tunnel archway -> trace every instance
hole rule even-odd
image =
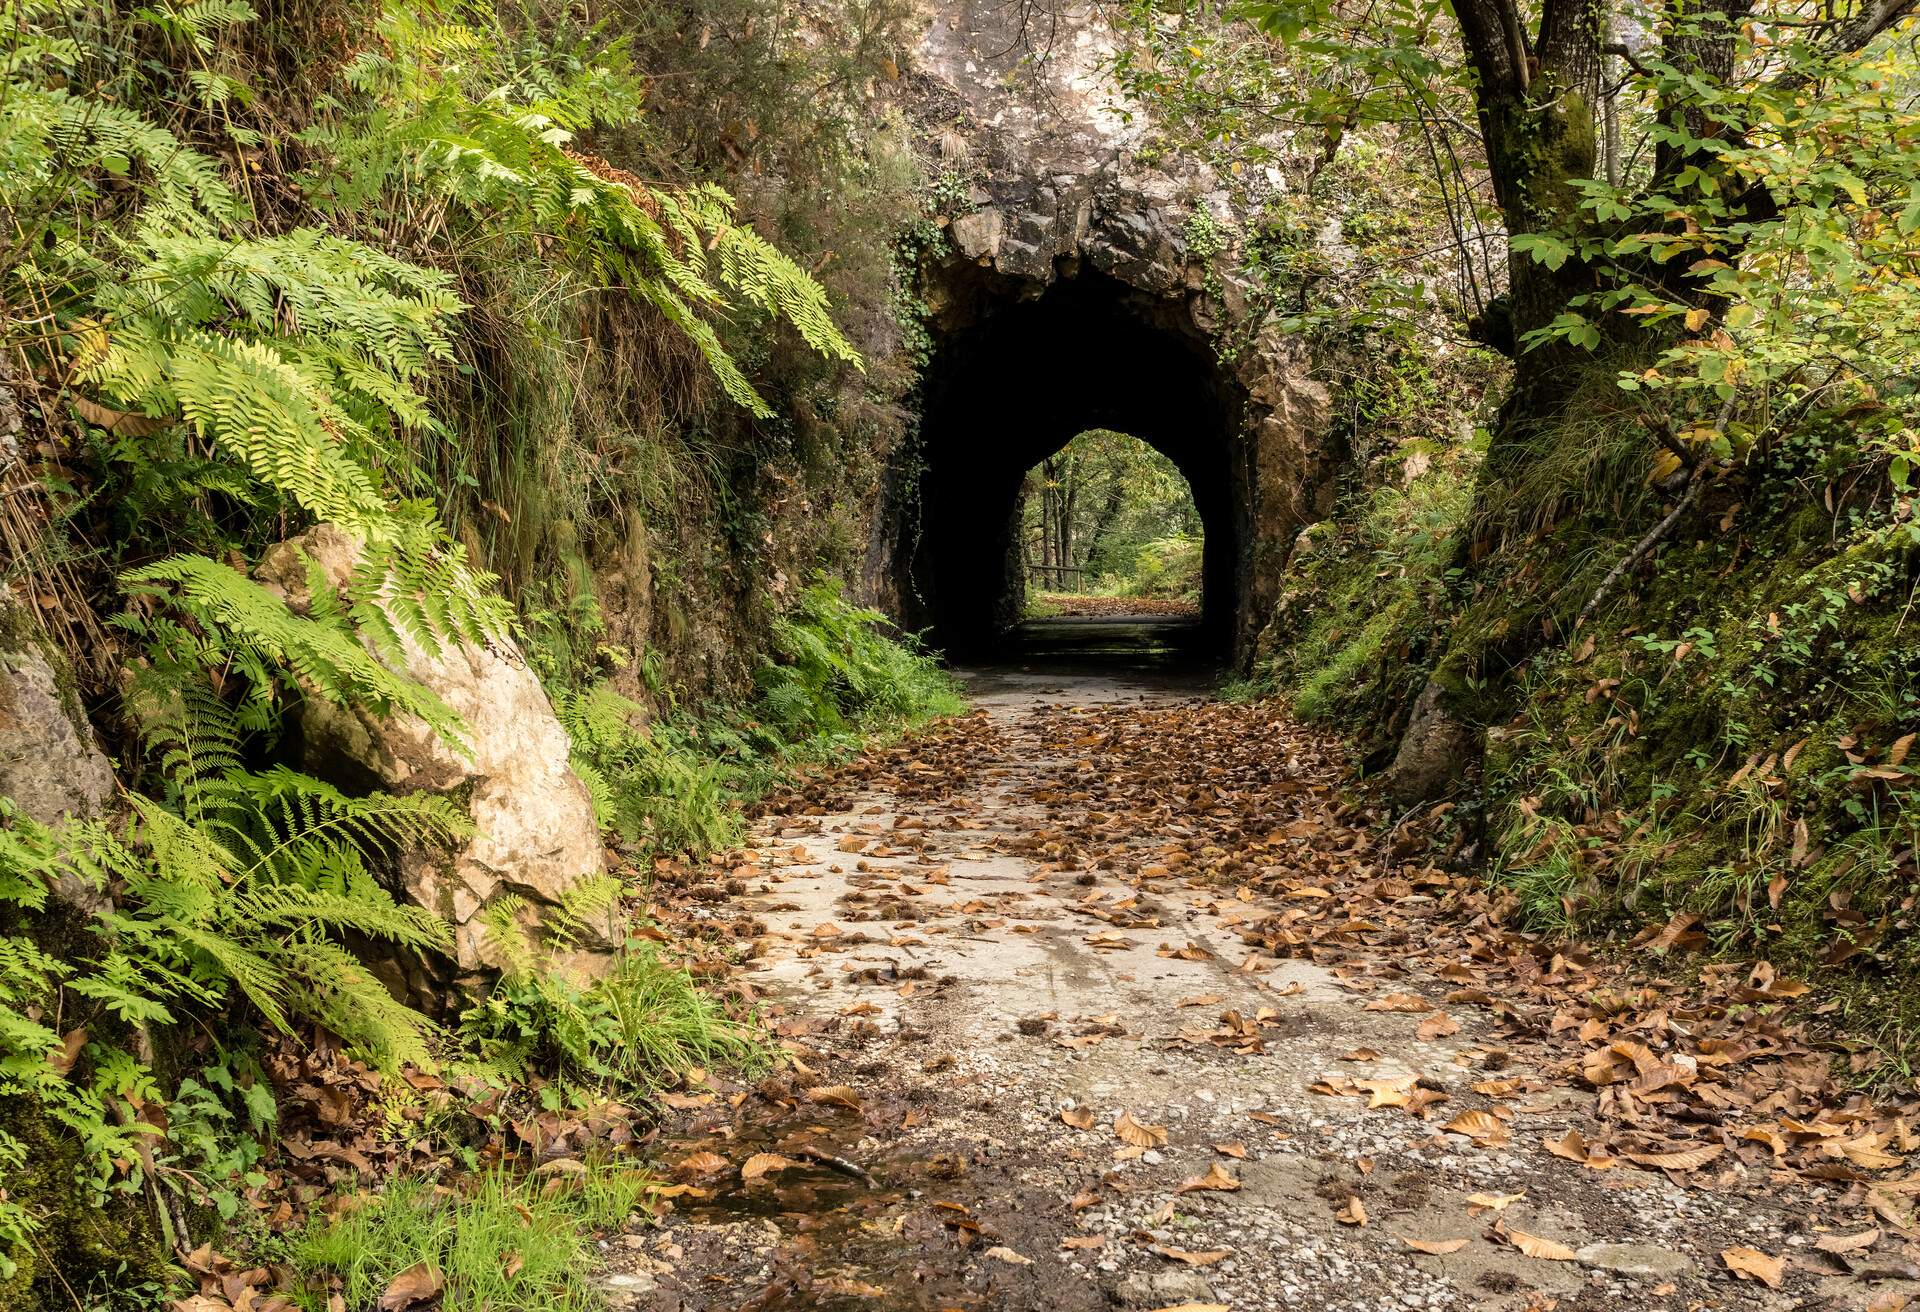
[[[899,593],[907,621],[952,655],[989,651],[1020,617],[1024,587],[1019,528],[1020,491],[1025,474],[1087,429],[1111,429],[1136,437],[1167,457],[1189,484],[1204,531],[1201,636],[1225,655],[1238,625],[1252,527],[1241,442],[1245,391],[1219,368],[1212,341],[1192,327],[1180,304],[1100,273],[1088,271],[1052,282],[1042,291],[989,278],[962,289],[949,303],[926,377],[914,517],[903,533]]]

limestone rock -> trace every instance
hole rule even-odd
[[[1408,724],[1387,777],[1388,791],[1397,804],[1409,806],[1438,800],[1458,790],[1477,753],[1478,740],[1472,729],[1461,721],[1447,705],[1445,690],[1439,682],[1429,680],[1415,701]]]
[[[29,643],[16,650],[0,652],[0,794],[11,798],[24,814],[47,825],[67,816],[88,817],[105,810],[114,793],[114,776],[109,762],[99,750],[84,719],[63,700],[53,665],[39,648]]]
[[[67,818],[88,818],[105,812],[115,796],[115,779],[110,763],[97,746],[90,726],[68,698],[63,698],[54,659],[29,641],[10,651],[0,650],[0,794],[10,798],[23,814],[45,825]],[[103,893],[77,876],[65,875],[55,880],[54,893],[64,903],[87,915],[99,912],[109,905]]]
[[[381,717],[364,708],[345,709],[311,698],[301,712],[298,726],[307,767],[323,776],[405,792],[428,791],[464,798],[475,832],[457,852],[415,850],[402,856],[401,875],[407,897],[449,919],[454,931],[456,964],[467,977],[501,965],[499,945],[491,943],[480,913],[499,898],[513,894],[528,903],[523,920],[531,931],[548,921],[570,890],[605,873],[603,852],[589,794],[569,765],[570,743],[535,675],[510,641],[486,647],[450,643],[437,655],[409,642],[403,673],[435,692],[468,728],[464,752],[412,715]],[[256,573],[298,613],[310,605],[306,561],[310,558],[336,588],[348,582],[360,551],[360,541],[334,525],[322,525],[267,552]],[[557,964],[578,974],[592,973],[612,943],[611,911]]]
[[[1694,1265],[1685,1253],[1654,1244],[1630,1242],[1608,1243],[1588,1244],[1578,1250],[1576,1256],[1581,1263],[1591,1268],[1616,1274],[1648,1279],[1671,1278],[1686,1274]]]
[[[1121,1281],[1114,1292],[1116,1300],[1123,1308],[1158,1309],[1184,1305],[1205,1305],[1215,1301],[1211,1284],[1197,1271],[1175,1269],[1170,1271],[1133,1273]]]
[[[999,210],[988,208],[955,218],[950,226],[951,237],[957,249],[968,259],[993,259],[998,256],[1004,234],[1004,219]]]

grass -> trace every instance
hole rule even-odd
[[[417,1178],[400,1180],[338,1218],[315,1220],[294,1246],[293,1258],[308,1290],[300,1302],[312,1312],[327,1307],[328,1287],[337,1283],[347,1308],[371,1308],[400,1274],[421,1265],[443,1281],[440,1312],[580,1312],[600,1305],[590,1279],[597,1262],[590,1234],[625,1222],[652,1180],[638,1168],[601,1164],[578,1176],[519,1176],[497,1167],[483,1172],[458,1190]]]
[[[636,939],[620,951],[609,973],[585,985],[549,968],[536,956],[525,958],[510,969],[490,996],[463,1016],[460,1030],[489,1064],[516,1078],[538,1071],[555,1073],[562,1081],[621,1093],[646,1095],[696,1067],[725,1066],[757,1070],[767,1057],[752,1024],[731,1017],[718,999],[700,988],[687,970],[662,958],[652,944]]]

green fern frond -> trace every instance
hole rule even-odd
[[[121,580],[131,595],[153,598],[177,606],[203,628],[220,635],[227,649],[251,649],[278,667],[290,671],[309,693],[345,707],[366,707],[380,714],[406,713],[418,717],[451,742],[462,743],[464,728],[456,715],[431,690],[395,672],[371,655],[353,632],[292,613],[283,599],[229,566],[201,556],[182,555],[126,573]],[[121,623],[138,631],[142,625],[130,617]]]

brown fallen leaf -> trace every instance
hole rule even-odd
[[[742,1180],[750,1182],[768,1175],[801,1166],[798,1162],[776,1153],[758,1153],[749,1157],[741,1167]]]
[[[1091,1129],[1095,1120],[1094,1112],[1090,1108],[1078,1107],[1076,1108],[1062,1108],[1059,1114],[1061,1120],[1070,1127],[1081,1130]]]
[[[1480,1211],[1490,1210],[1501,1213],[1509,1206],[1525,1197],[1525,1190],[1512,1194],[1498,1194],[1476,1193],[1468,1196],[1466,1200],[1470,1215],[1477,1215]]]
[[[1827,1234],[1815,1240],[1814,1247],[1827,1253],[1842,1254],[1869,1249],[1880,1239],[1882,1232],[1877,1226],[1851,1235]]]
[[[437,1298],[444,1287],[444,1279],[439,1269],[423,1261],[404,1269],[389,1284],[378,1300],[377,1307],[380,1312],[403,1312]]]
[[[1116,1134],[1125,1142],[1135,1147],[1148,1148],[1163,1146],[1167,1143],[1167,1127],[1143,1123],[1135,1119],[1130,1111],[1124,1110],[1116,1117],[1113,1128]]]
[[[1033,1265],[1033,1260],[1008,1247],[1001,1245],[996,1245],[985,1250],[983,1255],[1011,1265],[1028,1266]]]
[[[1471,1241],[1466,1238],[1452,1238],[1436,1240],[1409,1238],[1403,1238],[1403,1242],[1416,1251],[1432,1255],[1446,1255],[1459,1251]]]
[[[1416,1031],[1416,1037],[1422,1041],[1428,1041],[1457,1034],[1461,1028],[1460,1023],[1443,1011],[1430,1016],[1421,1022]]]
[[[1242,1186],[1241,1182],[1226,1171],[1218,1161],[1213,1161],[1205,1173],[1185,1179],[1175,1190],[1176,1194],[1204,1191],[1229,1192],[1239,1190]]]
[[[1673,1152],[1661,1153],[1622,1153],[1626,1159],[1638,1164],[1666,1170],[1683,1171],[1695,1170],[1720,1156],[1725,1150],[1724,1145],[1712,1144]]]
[[[1211,1250],[1198,1252],[1180,1249],[1157,1243],[1149,1245],[1150,1251],[1178,1262],[1192,1266],[1206,1266],[1220,1261],[1231,1255],[1231,1250]]]
[[[1495,1146],[1506,1143],[1510,1136],[1506,1124],[1485,1110],[1468,1110],[1457,1115],[1443,1127],[1446,1131],[1465,1135],[1480,1146]]]
[[[1212,1144],[1213,1150],[1225,1156],[1243,1161],[1247,1156],[1247,1150],[1244,1143],[1235,1141],[1231,1142],[1220,1142]]]
[[[1570,1129],[1559,1139],[1543,1138],[1543,1145],[1552,1155],[1583,1164],[1588,1164],[1590,1151],[1583,1137],[1577,1129]]]
[[[1554,1261],[1574,1261],[1577,1256],[1574,1250],[1556,1241],[1517,1230],[1503,1229],[1503,1236],[1517,1249],[1530,1258]]]
[[[715,1174],[727,1170],[730,1165],[727,1159],[714,1152],[703,1150],[691,1154],[677,1162],[673,1168],[674,1174],[683,1178],[696,1178]]]
[[[46,1061],[57,1075],[65,1076],[72,1070],[88,1041],[89,1034],[85,1025],[74,1029],[63,1035],[58,1049],[48,1055]]]
[[[1755,1280],[1772,1289],[1780,1289],[1783,1280],[1785,1263],[1783,1258],[1769,1255],[1760,1250],[1748,1247],[1736,1247],[1723,1250],[1721,1256],[1726,1266],[1740,1278]]]
[[[838,1106],[857,1113],[864,1110],[855,1091],[847,1086],[817,1086],[806,1091],[804,1096],[808,1102]]]
[[[1345,1206],[1335,1213],[1335,1219],[1342,1224],[1360,1227],[1366,1226],[1369,1222],[1368,1215],[1360,1198],[1356,1195],[1350,1195]]]
[[[1062,1241],[1062,1248],[1070,1250],[1090,1250],[1102,1248],[1106,1241],[1106,1236],[1099,1234],[1066,1237]]]

